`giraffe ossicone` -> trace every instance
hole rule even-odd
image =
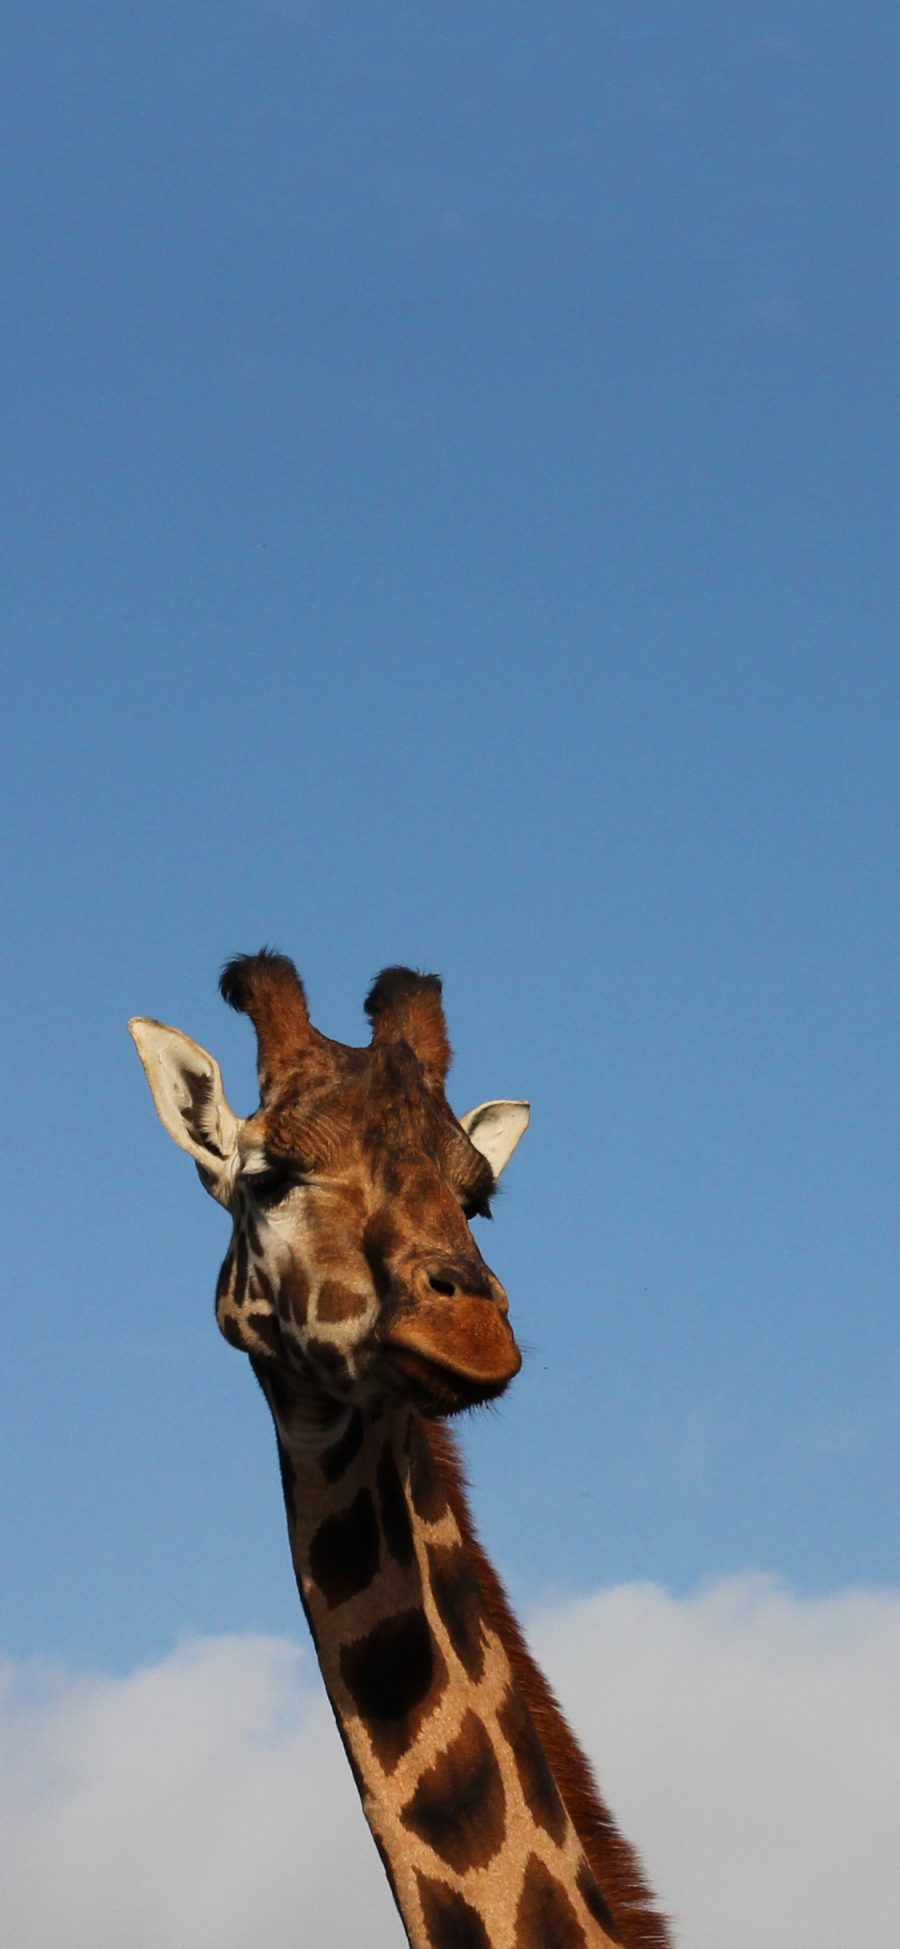
[[[256,1027],[261,1103],[246,1119],[230,1109],[216,1060],[183,1032],[141,1017],[130,1025],[162,1124],[196,1164],[204,1186],[232,1215],[232,1235],[216,1288],[216,1319],[228,1342],[248,1354],[274,1419],[294,1569],[326,1685],[369,1822],[412,1949],[664,1949],[669,1937],[636,1861],[597,1793],[587,1762],[530,1654],[498,1580],[475,1535],[446,1417],[499,1396],[521,1367],[504,1289],[482,1255],[471,1229],[528,1124],[528,1104],[493,1100],[457,1119],[444,1094],[450,1054],[438,977],[392,967],[377,978],[365,1003],[373,1034],[365,1049],[334,1042],[311,1025],[303,984],[287,957],[265,951],[229,962],[221,979],[222,995]]]

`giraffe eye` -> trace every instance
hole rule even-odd
[[[266,1209],[274,1208],[284,1200],[292,1189],[302,1180],[296,1171],[286,1170],[273,1170],[262,1172],[255,1172],[245,1177],[244,1182],[256,1203]]]

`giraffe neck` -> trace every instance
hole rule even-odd
[[[377,1418],[353,1414],[336,1441],[316,1451],[296,1438],[266,1389],[276,1421],[294,1567],[327,1690],[368,1820],[412,1949],[608,1949],[611,1944],[663,1946],[667,1938],[655,1913],[630,1904],[648,1900],[633,1859],[608,1825],[634,1877],[602,1884],[605,1809],[593,1799],[585,1819],[576,1781],[561,1792],[534,1724],[559,1711],[522,1643],[500,1587],[475,1542],[446,1430],[432,1431],[408,1407]],[[625,1896],[627,1913],[611,1910],[609,1893]]]

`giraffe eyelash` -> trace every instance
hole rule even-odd
[[[464,1215],[468,1221],[475,1217],[492,1219],[491,1199],[493,1192],[483,1191],[472,1193],[463,1199],[462,1206]]]
[[[298,1165],[282,1168],[271,1168],[244,1174],[242,1181],[245,1189],[249,1191],[256,1203],[266,1208],[276,1205],[288,1196],[289,1192],[306,1181],[306,1176]]]

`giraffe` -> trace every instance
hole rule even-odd
[[[261,1108],[243,1120],[228,1105],[217,1061],[183,1033],[143,1017],[129,1024],[161,1121],[194,1161],[205,1188],[231,1215],[234,1229],[216,1287],[216,1316],[227,1342],[247,1354],[274,1420],[293,1566],[327,1692],[365,1813],[412,1949],[667,1949],[670,1937],[636,1860],[600,1798],[587,1762],[525,1643],[504,1591],[475,1534],[448,1417],[500,1395],[521,1366],[504,1289],[481,1255],[471,1228],[529,1121],[527,1103],[490,1101],[457,1120],[444,1095],[450,1057],[439,978],[398,967],[382,971],[366,999],[372,1042],[360,1049],[330,1040],[311,1024],[303,983],[290,959],[264,950],[229,962],[219,983],[224,1000],[251,1019],[257,1038]]]

